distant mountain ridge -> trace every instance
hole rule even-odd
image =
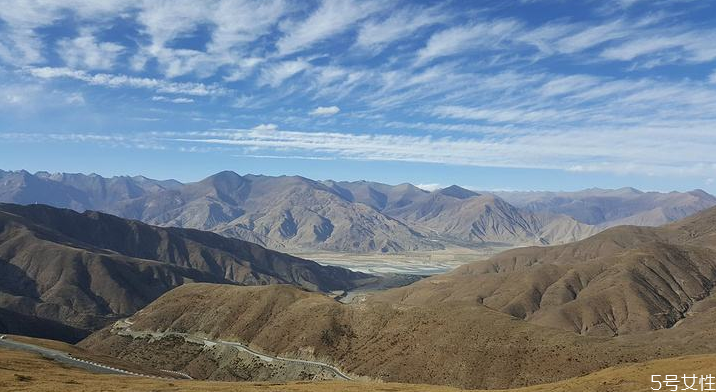
[[[590,190],[566,193],[544,192],[475,192],[455,185],[429,192],[410,184],[391,185],[365,181],[348,182],[332,181],[317,181],[297,176],[281,176],[241,175],[228,171],[221,172],[197,182],[183,183],[173,180],[155,180],[140,176],[102,177],[98,175],[16,171],[0,171],[0,201],[23,204],[40,203],[82,211],[97,210],[161,226],[174,226],[206,230],[256,243],[277,250],[325,250],[345,252],[393,252],[438,250],[453,246],[478,247],[487,245],[514,246],[560,244],[582,239],[617,224],[658,225],[679,219],[716,204],[716,198],[702,191],[662,193],[647,193],[634,190]]]
[[[517,207],[531,211],[535,211],[569,215],[579,222],[604,228],[628,224],[646,226],[658,226],[681,219],[700,211],[716,205],[716,198],[702,190],[698,189],[687,192],[643,192],[636,189],[627,187],[613,190],[595,188],[574,192],[496,192],[496,194]]]

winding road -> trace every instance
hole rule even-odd
[[[204,338],[183,333],[176,333],[170,332],[166,333],[149,331],[142,332],[129,329],[133,323],[128,319],[115,322],[112,332],[122,336],[134,337],[145,337],[162,338],[168,336],[174,336],[183,338],[187,341],[200,344],[209,345],[221,345],[235,348],[255,356],[261,360],[266,362],[281,361],[316,366],[333,373],[337,379],[348,381],[353,379],[334,366],[323,362],[274,356],[259,352],[239,342],[233,342],[221,340],[215,341]]]
[[[17,350],[36,353],[61,363],[83,369],[91,372],[103,374],[115,374],[135,376],[159,379],[172,379],[172,378],[147,375],[116,368],[94,362],[73,357],[71,354],[48,348],[27,343],[15,341],[4,335],[0,335],[0,347]],[[191,378],[183,373],[174,372],[170,372],[184,378]]]
[[[333,373],[336,378],[348,381],[353,379],[334,366],[323,362],[274,356],[258,352],[239,342],[231,342],[222,340],[214,341],[203,338],[190,336],[186,334],[175,333],[137,332],[129,330],[131,323],[127,320],[115,324],[114,330],[120,335],[135,337],[145,336],[160,337],[171,335],[179,336],[189,341],[206,345],[219,345],[228,346],[248,353],[266,362],[281,361],[316,366]],[[170,379],[172,378],[154,376],[137,373],[73,357],[71,354],[44,347],[12,340],[5,335],[0,335],[0,347],[36,353],[59,362],[93,372],[104,374],[117,374],[162,379]],[[171,373],[179,378],[192,379],[187,373],[162,370],[164,372]]]
[[[264,361],[271,362],[274,360],[317,366],[330,371],[338,378],[348,381],[353,380],[348,376],[335,367],[326,363],[315,361],[296,359],[277,356],[275,357],[260,353],[253,350],[243,344],[235,342],[229,342],[221,340],[213,343],[234,347],[258,357]]]

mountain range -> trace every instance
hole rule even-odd
[[[290,286],[245,287],[216,284],[187,284],[170,291],[122,323],[125,327],[110,326],[80,342],[81,348],[149,366],[155,360],[165,367],[215,380],[213,373],[227,378],[227,366],[244,369],[247,364],[228,365],[217,360],[224,354],[215,347],[207,347],[199,338],[238,342],[270,355],[332,363],[355,377],[364,376],[385,381],[452,385],[463,388],[506,388],[553,382],[592,373],[604,368],[655,359],[716,352],[716,292],[716,207],[683,220],[656,228],[628,226],[614,227],[587,239],[571,244],[546,247],[529,247],[506,251],[487,260],[470,263],[448,274],[437,275],[403,287],[375,293],[346,305],[319,293],[306,292]],[[614,390],[606,383],[600,390]]]
[[[73,342],[87,352],[146,368],[181,372],[198,379],[282,381],[316,377],[316,361],[336,367],[356,379],[450,385],[465,388],[508,388],[555,382],[594,373],[610,367],[693,354],[716,353],[716,207],[659,227],[618,226],[574,243],[514,249],[402,287],[368,293],[348,303],[339,303],[329,291],[347,290],[376,282],[375,277],[335,267],[326,267],[240,240],[193,229],[154,226],[94,211],[79,212],[42,205],[0,204],[0,333],[40,334]],[[444,196],[466,201],[477,197],[452,187],[449,195],[426,193],[437,200]],[[291,368],[275,362],[290,357],[315,369]]]
[[[628,187],[612,190],[594,188],[576,192],[494,192],[500,197],[519,208],[537,212],[546,212],[556,214],[565,214],[582,223],[605,228],[622,225],[659,226],[685,217],[714,205],[714,197],[702,190],[695,190],[688,192],[670,192],[666,193],[654,192],[644,192]]]
[[[205,282],[242,285],[290,284],[306,290],[319,291],[344,290],[374,281],[372,276],[336,267],[324,266],[240,240],[226,238],[213,233],[188,229],[158,227],[97,212],[79,212],[40,205],[0,204],[0,332],[16,332],[71,341],[76,341],[118,319],[132,314],[174,287],[191,282]]]
[[[611,226],[622,224],[658,225],[679,219],[716,204],[716,198],[700,190],[683,193],[640,192],[634,189],[604,190],[595,189],[576,192],[475,192],[456,185],[430,192],[410,184],[390,185],[364,181],[350,182],[318,181],[296,176],[239,175],[228,171],[218,173],[197,182],[183,183],[173,180],[155,180],[140,176],[104,178],[98,175],[16,171],[0,171],[0,201],[21,204],[39,203],[81,211],[96,210],[161,226],[174,226],[211,231],[226,236],[250,241],[272,249],[287,251],[322,250],[345,252],[394,252],[439,250],[452,247],[514,246],[560,244],[585,238]]]

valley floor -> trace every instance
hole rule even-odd
[[[462,265],[469,263],[486,259],[500,252],[512,247],[486,247],[481,249],[454,248],[438,251],[430,251],[394,253],[355,253],[333,252],[317,252],[295,251],[289,253],[304,258],[318,262],[319,264],[336,266],[346,268],[355,271],[376,274],[383,274],[388,273],[427,276],[448,272]]]

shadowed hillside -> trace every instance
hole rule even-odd
[[[71,336],[75,339],[120,317],[130,315],[172,288],[187,282],[208,282],[253,285],[288,283],[310,290],[326,291],[352,288],[371,277],[336,267],[325,267],[313,262],[266,249],[258,245],[197,230],[156,227],[95,212],[80,213],[41,205],[23,206],[0,203],[0,309],[0,327],[10,332],[58,337]],[[18,323],[16,315],[32,318],[33,322]],[[69,329],[64,332],[52,326],[58,322]]]

